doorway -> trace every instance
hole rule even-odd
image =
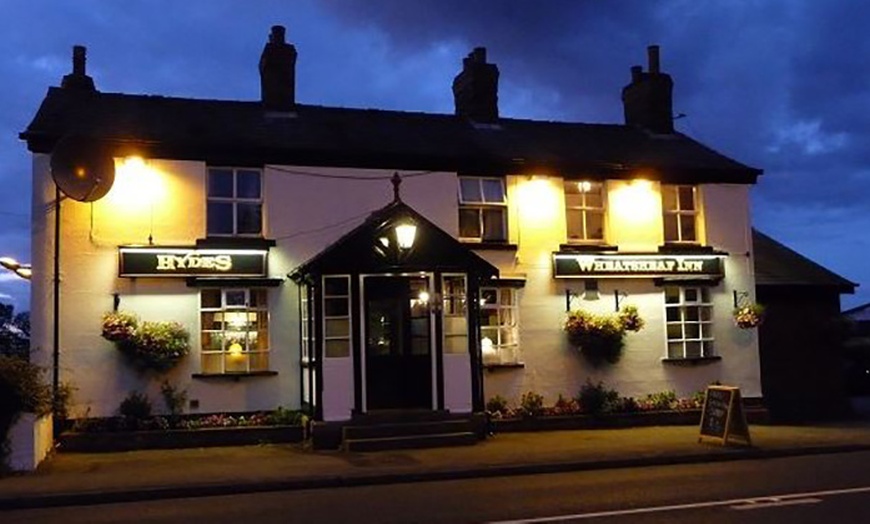
[[[392,409],[432,409],[432,349],[429,280],[427,276],[369,276],[364,278],[365,349],[367,410]]]

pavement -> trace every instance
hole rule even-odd
[[[752,459],[870,450],[870,419],[833,424],[805,426],[750,425],[751,447],[726,446],[709,442],[699,443],[697,426],[671,426],[602,430],[582,430],[497,434],[474,446],[360,453],[311,450],[300,444],[268,445],[106,453],[54,453],[35,472],[0,478],[0,510],[57,506],[85,505],[200,496],[472,478]]]

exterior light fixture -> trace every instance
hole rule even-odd
[[[414,244],[416,233],[416,225],[409,223],[400,223],[395,227],[395,231],[397,243],[400,249],[410,249]]]
[[[2,257],[0,260],[0,265],[12,272],[21,278],[26,280],[30,280],[32,276],[32,269],[30,264],[22,264],[10,257]]]
[[[577,183],[578,190],[583,193],[587,193],[591,191],[592,187],[592,186],[591,182],[587,181],[581,181]]]

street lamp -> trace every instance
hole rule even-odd
[[[12,272],[21,278],[26,280],[30,280],[32,276],[32,269],[30,264],[22,264],[10,257],[0,257],[0,265]]]

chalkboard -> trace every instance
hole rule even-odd
[[[726,386],[709,386],[706,391],[701,417],[699,442],[705,439],[715,440],[725,445],[733,442],[751,446],[748,426],[745,419],[739,388]]]

